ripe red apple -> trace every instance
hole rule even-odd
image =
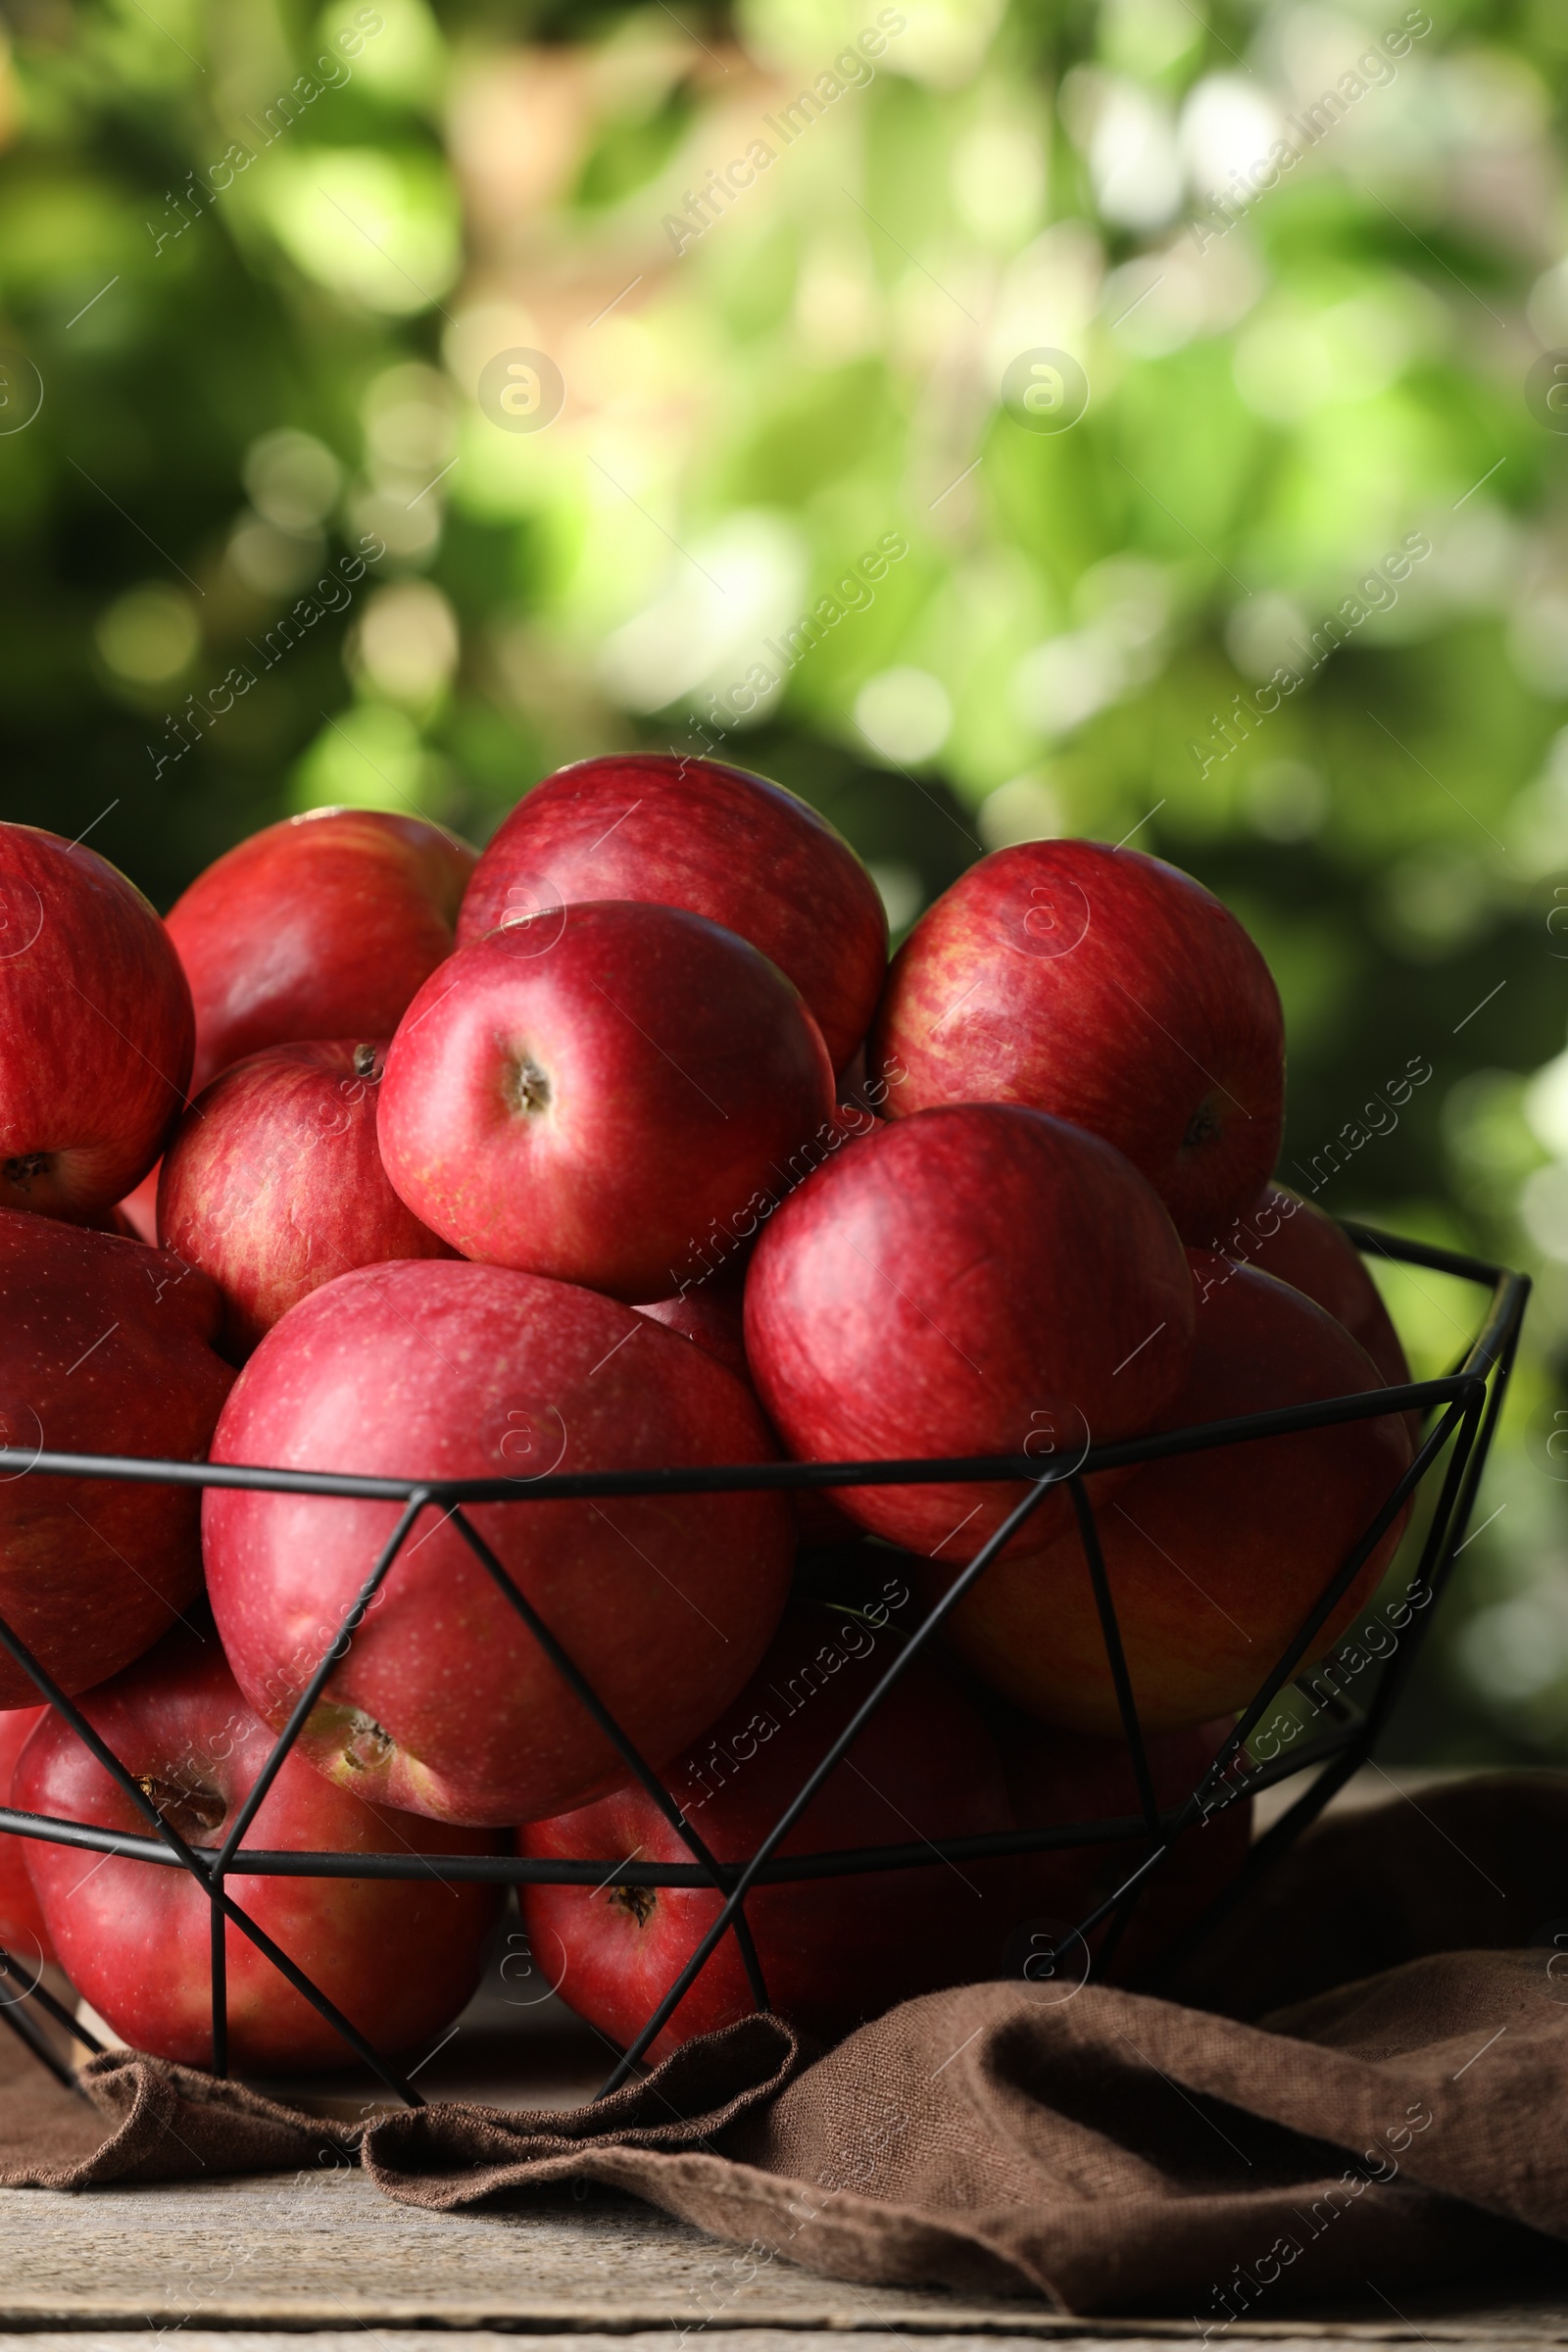
[[[751,1388],[752,1376],[744,1346],[743,1309],[744,1288],[728,1278],[728,1265],[714,1279],[671,1298],[640,1306],[637,1310],[705,1349]],[[792,1494],[800,1543],[808,1546],[857,1540],[862,1532],[846,1516],[826,1491],[805,1489]]]
[[[704,1346],[750,1383],[751,1374],[744,1348],[744,1296],[747,1269],[760,1223],[743,1239],[729,1233],[707,1240],[703,1254],[677,1293],[664,1299],[639,1303],[639,1310]],[[819,1130],[807,1157],[816,1165],[852,1142],[875,1130],[873,1114],[859,1103],[840,1102],[826,1127]]]
[[[274,824],[235,846],[201,874],[172,908],[168,924],[196,1003],[196,1054],[192,1085],[198,1091],[236,1059],[277,1044],[333,1038],[389,1036],[423,979],[452,952],[457,913],[476,854],[444,828],[417,818],[369,809],[325,808]]]
[[[723,1290],[711,1285],[693,1289],[673,1298],[639,1306],[637,1311],[699,1347],[750,1387],[751,1377],[744,1347],[742,1295],[729,1285]]]
[[[1019,1827],[1042,1828],[1143,1814],[1130,1749],[1121,1737],[1091,1737],[1053,1729],[1000,1706],[986,1716],[1001,1752],[1010,1801]],[[1240,1870],[1250,1840],[1251,1801],[1250,1795],[1206,1814],[1179,1836],[1169,1855],[1151,1874],[1104,1972],[1114,1981],[1128,1981],[1158,1960],[1196,1922]],[[1070,1931],[1124,1886],[1150,1850],[1147,1838],[1130,1843],[1110,1841],[1021,1856],[1018,1865],[1021,1914]],[[1150,1735],[1145,1748],[1157,1804],[1168,1811],[1194,1793],[1234,1724],[1228,1716],[1204,1725]],[[1058,1967],[1068,1976],[1081,1972],[1085,1954],[1068,1952],[1057,1942]],[[1104,1937],[1103,1927],[1090,1939],[1097,1952]]]
[[[1239,1710],[1249,1701],[1412,1458],[1403,1418],[1391,1414],[1147,1462],[1110,1493],[1094,1484],[1100,1537],[1140,1718],[1146,1731],[1174,1730]],[[1191,1252],[1200,1298],[1191,1374],[1161,1427],[1173,1429],[1380,1389],[1384,1385],[1364,1351],[1326,1311],[1288,1285],[1215,1254]],[[1094,1597],[1076,1528],[1068,1528],[1033,1557],[997,1560],[947,1620],[950,1639],[976,1673],[1028,1712],[1069,1729],[1107,1735],[1120,1723]],[[1314,1641],[1302,1666],[1325,1653],[1376,1586],[1402,1533],[1403,1512],[1373,1552]],[[952,1581],[941,1561],[924,1572],[930,1596]]]
[[[745,1241],[712,1274],[702,1278],[687,1292],[636,1309],[704,1348],[753,1387],[753,1368],[745,1357],[745,1269],[754,1247]],[[800,1487],[791,1497],[803,1545],[821,1545],[825,1543],[857,1543],[862,1533],[825,1487]],[[832,1120],[832,1135],[822,1140],[825,1151],[838,1151],[872,1130],[872,1113],[858,1103],[840,1103]]]
[[[480,858],[459,918],[460,945],[550,906],[592,900],[651,900],[700,914],[750,941],[795,984],[819,1025],[836,1070],[848,1063],[869,1027],[886,972],[888,928],[879,893],[859,858],[830,823],[795,795],[760,776],[713,761],[644,753],[594,758],[568,766],[535,786],[502,823]]]
[[[828,2038],[916,1993],[998,1973],[1016,1909],[1012,1865],[963,1863],[763,1886],[747,1897],[747,1911],[773,2009]],[[618,2043],[630,2042],[717,1915],[720,1898],[710,1890],[614,1885],[616,1857],[686,1863],[690,1852],[642,1789],[628,1788],[590,1806],[518,1831],[518,1851],[536,1857],[606,1859],[609,1882],[601,1888],[532,1886],[519,1890],[533,1953],[570,2005]],[[662,1776],[694,1830],[722,1862],[751,1855],[896,1655],[900,1638],[817,1605],[795,1604],[746,1690]],[[783,1855],[987,1834],[1013,1827],[996,1748],[977,1711],[940,1668],[915,1659],[783,1842]],[[654,2059],[753,2010],[736,1939],[726,1935],[650,2051]]]
[[[530,1499],[529,1486],[548,1473],[759,1462],[775,1454],[750,1393],[706,1352],[632,1310],[587,1291],[497,1268],[417,1260],[356,1270],[313,1293],[265,1338],[240,1377],[214,1443],[214,1459],[409,1478],[514,1480],[516,1499],[474,1506],[471,1520],[632,1740],[650,1757],[668,1755],[734,1696],[769,1640],[785,1601],[792,1552],[790,1508],[779,1494],[653,1495],[601,1501]],[[429,1514],[417,1528],[306,1728],[301,1748],[322,1773],[363,1793],[436,1818],[502,1827],[584,1801],[620,1783],[627,1769],[453,1527]],[[393,1504],[210,1491],[203,1521],[210,1594],[225,1649],[248,1701],[271,1724],[282,1723],[398,1518]]]
[[[1283,1185],[1271,1182],[1245,1217],[1238,1218],[1213,1247],[1289,1284],[1322,1305],[1357,1340],[1390,1387],[1407,1385],[1412,1377],[1404,1351],[1378,1288],[1358,1250],[1341,1226],[1318,1206]]]
[[[24,1984],[40,1962],[55,1962],[56,1956],[25,1862],[29,1840],[14,1834],[0,1835],[0,1943],[20,1968]],[[0,1712],[0,1801],[9,1806],[17,1803],[12,1788],[14,1771],[24,1744],[48,1709],[40,1706]]]
[[[116,1206],[115,1214],[122,1222],[121,1229],[151,1247],[157,1247],[157,1193],[162,1161],[156,1161],[145,1177]]]
[[[191,1070],[193,1019],[190,996],[169,934],[153,907],[118,869],[88,849],[29,825],[0,823],[0,1207],[84,1222],[107,1211],[147,1173],[182,1105]]]
[[[831,1068],[819,1031],[795,990],[756,948],[700,916],[660,905],[619,902],[574,905],[477,939],[434,972],[412,1003],[389,1050],[377,1115],[381,1152],[391,1181],[414,1214],[469,1257],[587,1285],[631,1301],[660,1300],[699,1267],[711,1231],[742,1239],[808,1160],[798,1157],[835,1119]]]
[[[391,1259],[451,1256],[454,1252],[407,1209],[386,1179],[376,1141],[376,1094],[384,1058],[384,1045],[339,1041],[282,1045],[233,1065],[205,1090],[177,1128],[162,1162],[158,1217],[165,1246],[214,1278],[223,1295],[224,1310],[218,1345],[234,1362],[243,1361],[263,1336],[298,1300],[343,1271]]]
[[[1184,1240],[1200,1247],[1254,1200],[1276,1161],[1283,1124],[1284,1032],[1278,994],[1261,953],[1220,902],[1189,876],[1153,858],[1082,840],[1047,840],[1001,849],[972,866],[921,916],[894,960],[872,1043],[870,1065],[906,1073],[887,1099],[895,1119],[937,1104],[982,1100],[1025,1103],[1089,1129],[1117,1146],[1159,1193]]]
[[[215,1284],[172,1255],[133,1241],[11,1211],[0,1211],[0,1443],[32,1457],[42,1450],[202,1460],[234,1374],[210,1346],[221,1308]],[[201,1590],[197,1492],[192,1488],[27,1474],[0,1464],[0,1613],[70,1695],[123,1668],[159,1638]],[[9,1657],[0,1657],[0,1709],[34,1702],[36,1688]]]
[[[764,1230],[748,1272],[745,1344],[762,1403],[791,1452],[803,1459],[845,1460],[1026,1452],[1047,1469],[1150,1426],[1177,1397],[1193,1348],[1194,1291],[1181,1245],[1157,1197],[1117,1151],[1085,1131],[1020,1106],[964,1104],[898,1120],[841,1151],[778,1210]],[[835,1498],[866,1528],[949,1564],[968,1561],[1027,1490],[1018,1484],[846,1488]],[[1070,1509],[1065,1494],[1047,1498],[1013,1542],[1034,1549]]]
[[[376,2047],[389,2055],[423,2043],[464,2007],[480,1975],[483,1942],[500,1912],[500,1889],[428,1877],[406,1881],[264,1878],[239,1871],[224,1881],[229,1895]],[[50,1936],[73,1984],[132,2047],[188,2066],[212,2063],[209,1902],[187,1870],[30,1840],[27,1861]],[[192,1846],[218,1847],[269,1756],[272,1737],[244,1702],[215,1638],[176,1632],[146,1659],[85,1698],[81,1712],[177,1833]],[[283,1763],[246,1835],[252,1848],[373,1854],[489,1852],[501,1841],[484,1834],[415,1821],[331,1785],[292,1753]],[[240,2072],[330,2068],[353,2063],[350,2047],[231,1921],[225,1931],[230,2063]],[[14,1774],[15,1802],[22,1808],[146,1837],[150,1825],[72,1730],[51,1712],[32,1734]]]
[[[122,1204],[117,1204],[96,1214],[90,1219],[80,1220],[92,1229],[122,1238],[143,1242],[146,1238],[140,1232]],[[156,1247],[156,1235],[148,1246]]]

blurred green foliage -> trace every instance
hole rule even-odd
[[[287,810],[337,799],[422,808],[481,838],[521,790],[562,760],[619,744],[721,747],[826,808],[870,858],[899,928],[985,847],[1056,830],[1134,837],[1210,882],[1254,929],[1286,996],[1294,1061],[1284,1176],[1293,1181],[1413,1056],[1435,1075],[1320,1191],[1325,1205],[1529,1264],[1542,1281],[1516,1398],[1443,1635],[1400,1726],[1406,1753],[1568,1757],[1568,541],[1563,436],[1533,366],[1568,341],[1561,86],[1568,15],[1545,0],[921,0],[493,8],[337,0],[319,16],[263,0],[11,0],[0,99],[0,688],[8,815],[90,836],[164,904],[220,849]],[[1446,1367],[1477,1298],[1424,1274],[1390,1286],[1419,1372]],[[561,415],[536,431],[477,396],[485,365],[518,349],[548,354],[565,383]],[[1063,351],[1087,373],[1088,408],[1067,430],[1001,391],[1011,362]],[[1388,592],[1357,587],[1415,536],[1428,550]],[[813,609],[819,641],[792,664],[776,649]],[[1345,641],[1318,662],[1308,642],[1338,612]],[[347,593],[341,559],[383,548]]]

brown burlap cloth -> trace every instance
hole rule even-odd
[[[1559,1981],[1548,1936],[1561,1918],[1568,1954],[1568,1777],[1511,1773],[1328,1820],[1280,1863],[1188,1971],[1181,2003],[1095,1984],[997,1982],[936,1993],[894,2010],[811,2063],[777,2020],[756,2017],[699,2042],[600,2105],[560,2114],[436,2103],[352,2132],[170,2065],[115,2053],[84,2070],[91,2109],[17,2055],[0,2083],[0,2182],[60,2188],[318,2167],[326,2149],[354,2151],[382,2191],[401,2202],[449,2213],[525,2202],[549,2184],[582,2180],[630,2192],[743,2247],[737,2278],[781,2256],[846,2280],[1043,2296],[1060,2311],[1194,2313],[1209,2333],[1257,2307],[1476,2275],[1568,2277],[1568,1958]]]

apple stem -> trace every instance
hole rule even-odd
[[[515,1066],[515,1090],[517,1105],[524,1113],[547,1109],[551,1101],[551,1086],[547,1074],[531,1056],[525,1054],[520,1055]]]
[[[609,1888],[609,1900],[629,1914],[640,1928],[646,1926],[657,1908],[657,1889],[651,1886],[616,1886]]]

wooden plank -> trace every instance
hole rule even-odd
[[[432,2352],[432,2339],[451,2352],[500,2352],[523,2335],[542,2352],[830,2352],[852,2331],[834,2323],[769,2324],[700,2332],[639,2326],[623,2332],[570,2328],[527,2313],[496,2315],[487,2320],[408,2315],[334,2328],[296,2311],[265,2322],[240,2319],[179,2328],[179,2352],[366,2352],[368,2330],[382,2352]],[[886,2321],[867,2330],[902,2344],[918,2340],[922,2352],[1034,2352],[1046,2335],[1064,2352],[1080,2352],[1113,2343],[1125,2352],[1168,2352],[1172,2341],[1195,2341],[1190,2321],[1057,2321],[1032,2329],[983,2328],[956,2310],[945,2328]],[[1423,2342],[1458,2352],[1538,2352],[1563,2338],[1504,2313],[1422,2331],[1295,2322],[1226,2339],[1227,2352],[1325,2352],[1325,2345],[1371,2346]],[[105,2316],[84,2311],[66,2324],[30,2309],[0,2306],[0,2330],[26,2338],[30,2352],[84,2352],[84,2336],[98,2352],[149,2352],[149,2328],[126,2314]]]
[[[547,2352],[830,2352],[852,2332],[872,2333],[898,2345],[918,2343],[921,2352],[1035,2352],[1045,2338],[1070,2352],[1113,2344],[1130,2352],[1168,2352],[1172,2342],[1196,2342],[1191,2322],[1062,2321],[1032,2329],[981,2327],[958,2310],[942,2328],[894,2320],[858,2331],[824,2321],[698,2331],[641,2325],[621,2333],[563,2327],[558,2319],[526,2313],[372,2316],[345,2328],[297,2309],[269,2318],[214,2316],[204,2327],[178,2328],[179,2352],[257,2352],[273,2345],[283,2352],[367,2352],[367,2333],[386,2352],[432,2352],[432,2345],[500,2349],[523,2337]],[[1227,2352],[1325,2352],[1325,2347],[1431,2344],[1448,2352],[1538,2352],[1564,2339],[1512,2319],[1480,2315],[1462,2324],[1422,2332],[1292,2323],[1226,2339]],[[150,2352],[165,2327],[125,2312],[83,2310],[65,2321],[33,2308],[0,2305],[0,2329],[43,2351],[84,2352],[84,2339],[107,2352]]]
[[[0,2332],[78,2331],[177,2330],[181,2346],[220,2330],[233,2352],[232,2331],[355,2332],[362,2352],[366,2328],[570,2335],[574,2352],[595,2337],[622,2346],[641,2332],[701,2337],[706,2352],[729,2334],[826,2332],[943,2338],[1194,2341],[1193,2321],[1061,2319],[1028,2300],[978,2301],[934,2290],[862,2287],[818,2278],[782,2258],[757,2260],[686,2225],[609,2191],[562,2192],[514,2212],[451,2218],[392,2204],[354,2169],[301,2176],[81,2192],[18,2191],[0,2200]],[[1461,2297],[1403,2297],[1400,2314],[1257,2323],[1224,2337],[1225,2352],[1265,2344],[1344,2342],[1568,2343],[1568,2305],[1560,2296],[1466,2311]]]
[[[595,2331],[753,2326],[861,2328],[1033,2328],[1034,2306],[827,2282],[782,2259],[758,2261],[634,2200],[592,2189],[580,2199],[566,2190],[517,2212],[452,2218],[392,2203],[355,2169],[303,2175],[67,2194],[25,2190],[0,2200],[0,2328],[154,2326],[187,2332],[194,2327],[506,2326]]]

